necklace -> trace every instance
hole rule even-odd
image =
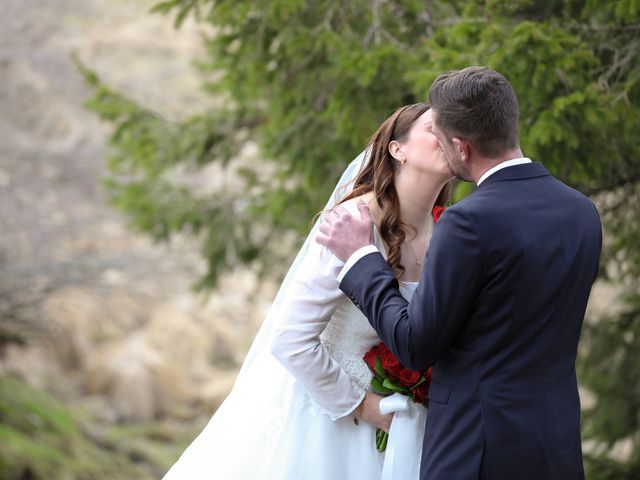
[[[409,247],[415,258],[416,264],[417,265],[421,265],[423,261],[423,258],[418,256],[412,246],[410,241],[406,242],[406,243]],[[423,241],[426,245],[427,234],[428,236],[428,230],[427,230],[424,236],[424,239]],[[426,256],[426,251],[425,254]]]

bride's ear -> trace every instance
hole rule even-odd
[[[401,145],[398,141],[394,140],[388,144],[388,150],[392,157],[403,165],[406,161],[406,158],[404,154],[401,149]]]

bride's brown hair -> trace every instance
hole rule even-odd
[[[402,254],[401,247],[405,240],[408,229],[416,230],[414,226],[403,222],[400,216],[400,205],[394,182],[395,171],[399,164],[391,155],[388,148],[391,141],[406,142],[411,129],[419,117],[429,110],[430,106],[425,103],[418,103],[399,108],[386,120],[382,124],[370,139],[368,146],[369,160],[354,181],[353,189],[340,203],[373,191],[378,205],[383,213],[380,225],[380,233],[388,249],[388,256],[387,261],[398,279],[404,274],[405,268],[401,263]],[[440,192],[434,205],[443,206],[449,200],[452,189],[452,182],[447,182]]]

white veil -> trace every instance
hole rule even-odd
[[[270,351],[270,338],[275,320],[279,315],[281,306],[286,295],[291,282],[297,275],[300,265],[305,260],[310,244],[314,242],[319,228],[325,218],[327,212],[334,208],[353,188],[354,181],[361,169],[368,159],[370,150],[365,150],[358,155],[348,166],[343,173],[321,214],[315,223],[287,273],[263,322],[247,354],[236,379],[236,384],[240,382],[250,369],[255,367],[255,362],[259,356]]]
[[[229,460],[241,452],[251,452],[252,458],[249,463],[245,462],[247,469],[251,472],[240,478],[266,478],[270,478],[267,472],[252,471],[256,468],[266,468],[278,443],[281,430],[285,424],[291,402],[295,401],[294,378],[271,353],[271,337],[287,296],[291,282],[295,279],[308,253],[310,247],[327,213],[352,190],[355,179],[368,158],[369,150],[365,150],[353,160],[345,170],[333,191],[322,213],[315,223],[287,273],[258,333],[247,354],[231,391],[199,436],[195,439],[164,478],[168,480],[205,478],[203,472],[211,471],[212,463],[216,465],[217,478],[237,478],[224,469],[238,463]]]

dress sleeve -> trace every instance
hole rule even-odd
[[[363,400],[365,392],[331,356],[320,340],[321,336],[338,305],[345,300],[344,294],[340,291],[337,277],[344,264],[328,250],[314,241],[310,247],[306,257],[284,300],[271,340],[271,352],[307,391],[316,405],[333,420],[349,415]]]

